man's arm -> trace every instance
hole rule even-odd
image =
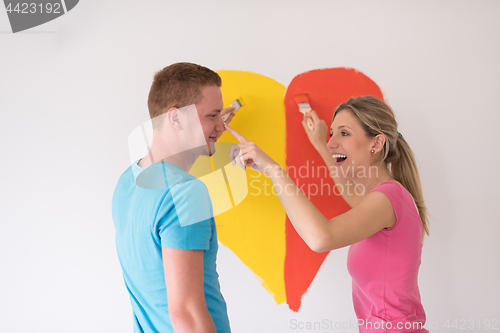
[[[189,333],[204,332],[217,333],[214,324],[206,305],[204,287],[203,250],[184,250],[162,247],[163,262],[168,299],[170,318],[175,332],[187,332]]]

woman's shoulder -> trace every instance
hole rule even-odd
[[[377,186],[389,186],[404,187],[401,183],[396,180],[392,179],[384,181]]]
[[[396,194],[407,193],[409,194],[408,190],[399,182],[395,180],[388,180],[383,182],[377,186],[371,191],[370,192],[376,191],[393,193]]]
[[[410,204],[414,205],[414,200],[412,196],[408,190],[399,182],[395,180],[389,180],[383,182],[373,189],[371,192],[376,191],[381,192],[387,196],[391,202],[393,206],[399,206],[403,205]]]

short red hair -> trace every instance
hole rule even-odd
[[[192,63],[181,62],[170,65],[157,72],[154,76],[148,99],[148,107],[151,119],[156,118],[172,107],[179,108],[198,103],[201,98],[201,88],[205,86],[221,86],[221,78],[217,73],[205,67]]]

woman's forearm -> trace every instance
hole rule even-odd
[[[310,201],[301,191],[283,169],[268,155],[264,152],[253,142],[249,141],[239,133],[226,124],[224,128],[235,137],[241,143],[232,147],[229,156],[233,166],[238,163],[242,168],[249,167],[265,174],[270,177],[281,202],[292,224],[300,236],[313,251],[320,252],[326,251],[334,248],[334,243],[331,230],[333,229],[333,221],[329,221]]]
[[[294,227],[300,236],[313,251],[322,252],[331,248],[332,237],[328,225],[330,222],[314,205],[303,193],[284,170],[280,166],[276,166],[273,171],[269,175],[273,183],[280,200],[288,216]]]

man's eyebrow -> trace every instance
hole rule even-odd
[[[210,112],[220,112],[223,110],[217,109],[213,110]]]

